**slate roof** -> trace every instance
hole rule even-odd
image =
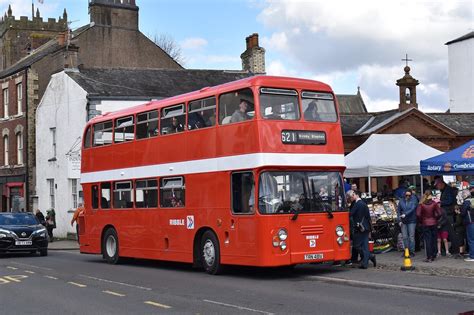
[[[159,99],[199,90],[204,87],[217,85],[252,76],[255,74],[244,71],[208,70],[168,69],[105,69],[93,68],[87,69],[85,68],[78,71],[67,71],[66,73],[87,92],[90,98],[125,98],[130,97]]]
[[[370,134],[392,122],[392,121],[414,109],[413,108],[400,112],[396,109],[382,112],[376,112],[364,114],[341,114],[341,124],[343,135],[347,136],[354,135]],[[474,113],[422,113],[430,118],[435,120],[440,124],[452,130],[462,136],[474,136]]]
[[[453,40],[446,43],[445,45],[449,45],[454,43],[459,42],[472,38],[474,38],[474,31],[471,32],[465,35]]]
[[[455,131],[460,135],[465,136],[474,136],[474,113],[427,113],[427,115],[436,120],[441,122]]]
[[[367,110],[364,102],[359,92],[355,95],[346,95],[340,94],[342,95],[336,95],[339,105],[339,112],[342,114],[348,114],[367,113]]]

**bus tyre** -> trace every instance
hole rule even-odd
[[[222,272],[222,266],[220,263],[220,252],[219,243],[215,234],[211,231],[206,231],[203,235],[201,242],[201,259],[204,270],[208,273],[214,275],[218,274]]]
[[[116,231],[112,228],[108,228],[104,234],[102,242],[102,251],[103,257],[106,261],[107,263],[112,264],[117,264],[119,261],[119,244],[118,237]]]

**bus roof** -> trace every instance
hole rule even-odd
[[[190,99],[200,99],[208,97],[212,95],[256,85],[261,86],[266,86],[278,88],[286,88],[295,86],[302,89],[309,89],[332,92],[332,90],[330,86],[319,81],[287,77],[259,75],[242,79],[211,87],[205,87],[199,90],[159,100],[153,101],[112,112],[108,112],[93,118],[87,124],[91,124],[134,114],[138,112],[142,112],[155,109],[159,109],[167,106],[180,104]]]

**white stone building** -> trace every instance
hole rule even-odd
[[[36,112],[36,161],[37,165],[36,186],[38,201],[38,208],[44,213],[50,208],[55,208],[57,229],[53,231],[55,237],[66,237],[75,233],[75,229],[69,224],[77,204],[82,201],[82,191],[80,183],[80,154],[83,130],[87,121],[97,115],[144,103],[148,101],[185,93],[203,88],[236,80],[252,75],[246,71],[201,70],[103,69],[64,70],[53,75]]]
[[[461,112],[466,113],[474,113],[474,31],[473,31],[461,37],[446,43],[448,47],[449,71],[449,108],[451,113],[457,113]]]

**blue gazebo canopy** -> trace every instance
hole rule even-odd
[[[474,140],[472,140],[467,143],[453,150],[425,160],[420,161],[420,171],[421,175],[470,175],[474,174]]]

